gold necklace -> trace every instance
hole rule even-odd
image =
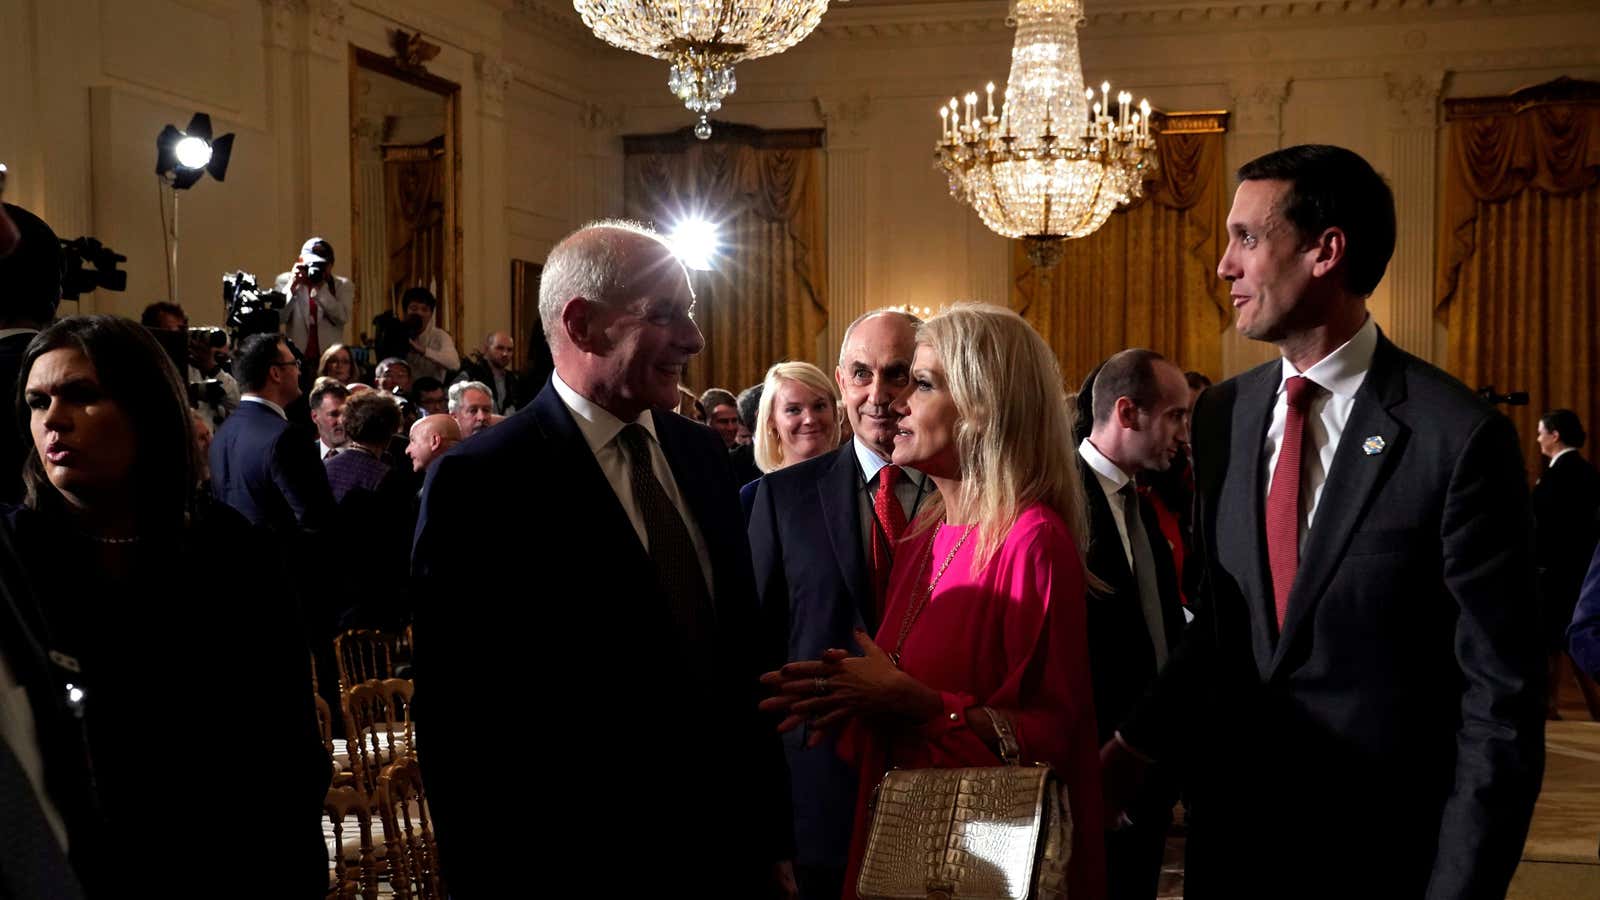
[[[926,606],[931,600],[931,596],[942,577],[976,526],[968,524],[961,536],[949,553],[921,596],[916,598],[904,617],[894,650],[890,655],[891,660],[898,668],[905,642],[911,629]],[[931,569],[933,549],[937,534],[929,540],[921,569]]]

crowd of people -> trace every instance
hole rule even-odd
[[[845,329],[834,371],[783,360],[745,391],[684,389],[685,365],[704,348],[688,273],[662,238],[633,222],[594,222],[563,239],[546,258],[538,307],[554,370],[542,384],[511,370],[515,344],[499,331],[463,361],[422,288],[403,298],[411,350],[377,360],[343,342],[353,286],[332,273],[333,247],[313,237],[280,283],[290,299],[285,330],[243,337],[228,361],[177,304],[153,303],[139,323],[104,315],[54,319],[60,272],[48,226],[9,204],[0,242],[0,377],[13,378],[17,429],[0,429],[0,460],[16,463],[0,517],[0,796],[0,897],[107,897],[175,841],[218,863],[249,847],[251,895],[310,898],[326,892],[327,858],[317,827],[330,772],[306,688],[335,685],[327,641],[345,628],[413,629],[417,748],[446,881],[458,899],[527,893],[551,861],[608,895],[660,889],[706,898],[857,898],[880,778],[889,770],[1048,764],[1061,778],[1072,823],[1066,895],[1153,900],[1176,802],[1186,811],[1186,897],[1503,897],[1519,859],[1540,782],[1551,685],[1600,670],[1600,566],[1592,566],[1600,488],[1576,414],[1551,410],[1535,437],[1550,466],[1529,498],[1516,429],[1470,390],[1387,340],[1366,308],[1396,243],[1391,190],[1365,160],[1343,148],[1301,145],[1242,166],[1218,273],[1228,284],[1241,335],[1277,346],[1280,359],[1218,384],[1148,349],[1126,348],[1070,384],[1048,344],[1014,311],[960,302],[925,320],[893,309],[865,313]],[[170,873],[165,896],[200,896],[234,875]],[[175,802],[175,792],[199,787],[225,801]],[[199,827],[226,809],[227,829]]]

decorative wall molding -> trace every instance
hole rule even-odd
[[[830,143],[854,143],[864,139],[865,127],[873,115],[873,99],[869,93],[862,91],[854,94],[816,97],[814,101],[819,115],[825,126]]]
[[[350,0],[309,0],[309,46],[312,51],[326,57],[342,61],[345,57],[347,37],[346,22],[351,6]]]
[[[506,92],[515,77],[515,66],[502,60],[484,53],[474,53],[473,58],[474,70],[479,80],[481,109],[483,114],[498,118],[504,116]]]
[[[1282,131],[1282,109],[1288,94],[1290,79],[1287,74],[1262,75],[1228,83],[1227,88],[1232,101],[1233,129],[1236,134],[1262,134],[1279,135]]]
[[[264,40],[267,46],[283,49],[294,49],[297,45],[297,25],[306,8],[305,0],[262,0],[262,5],[265,16]]]
[[[1439,103],[1447,73],[1441,69],[1434,70],[1385,72],[1384,77],[1396,128],[1424,128],[1431,131],[1437,126]]]
[[[1371,24],[1376,20],[1411,20],[1448,17],[1457,18],[1464,14],[1502,15],[1511,12],[1552,12],[1591,9],[1583,0],[1451,0],[1257,0],[1253,2],[1195,2],[1191,0],[1092,0],[1085,4],[1086,27],[1182,28],[1211,27],[1223,28],[1304,27],[1306,23],[1341,18],[1359,19],[1361,24]],[[907,3],[858,7],[843,5],[830,8],[815,33],[833,40],[890,40],[943,35],[969,35],[1010,30],[1005,22],[1007,11],[1005,3],[971,0],[957,3]],[[542,0],[523,0],[536,5]]]

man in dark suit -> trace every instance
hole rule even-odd
[[[1572,621],[1583,580],[1600,534],[1596,515],[1600,512],[1600,473],[1578,452],[1586,442],[1586,433],[1577,414],[1567,408],[1545,412],[1536,425],[1536,439],[1539,453],[1550,461],[1532,491],[1536,557],[1539,569],[1541,597],[1546,609],[1545,627],[1549,637],[1547,718],[1560,719],[1557,709],[1560,686],[1573,677],[1567,646],[1566,630]],[[1575,673],[1591,717],[1600,721],[1600,689],[1582,668]]]
[[[62,252],[56,235],[45,222],[20,207],[4,203],[4,219],[14,224],[14,237],[9,253],[0,256],[0,393],[8,406],[16,395],[16,381],[24,350],[41,328],[54,319],[60,298],[62,274]],[[24,455],[31,446],[31,440],[20,432],[14,415],[0,427],[0,502],[20,503],[23,491],[21,472]]]
[[[547,818],[534,867],[566,881],[582,876],[602,896],[674,890],[695,897],[765,897],[781,872],[790,884],[787,788],[775,723],[757,714],[758,674],[780,658],[781,647],[763,648],[743,519],[720,439],[703,426],[671,413],[685,363],[703,348],[686,271],[657,235],[625,223],[602,223],[579,230],[551,251],[542,276],[540,309],[557,373],[529,408],[454,448],[430,468],[412,554],[419,596],[415,662],[419,751],[435,817],[444,874],[456,898],[501,897],[527,885],[531,868],[506,865],[528,857],[526,818],[532,811]],[[513,783],[489,784],[482,779],[486,758],[515,758]]]
[[[315,436],[290,425],[284,409],[301,396],[298,359],[280,334],[265,334],[248,336],[242,343],[234,365],[243,390],[240,406],[217,431],[209,453],[214,495],[253,523],[284,535],[326,526],[333,510],[333,499],[324,470],[316,452]]]
[[[855,438],[836,452],[770,473],[759,482],[748,530],[765,626],[787,645],[787,661],[819,659],[827,648],[855,648],[854,628],[877,631],[895,544],[933,484],[921,473],[890,464],[899,417],[890,406],[908,383],[918,320],[902,312],[881,311],[867,314],[846,328],[836,375]],[[783,736],[790,771],[796,845],[796,867],[802,897],[835,900],[842,894],[856,797],[856,773],[836,755],[832,738],[808,750],[806,729],[796,729]]]
[[[1153,351],[1133,348],[1113,355],[1098,370],[1092,382],[1092,429],[1077,448],[1089,527],[1086,565],[1104,586],[1090,588],[1088,599],[1088,635],[1098,729],[1102,741],[1111,740],[1117,724],[1137,704],[1180,639],[1185,622],[1172,554],[1151,501],[1140,496],[1135,479],[1142,473],[1165,471],[1182,451],[1188,436],[1189,391],[1182,370]],[[1177,790],[1168,772],[1153,772],[1119,826],[1106,834],[1108,895],[1111,900],[1153,900],[1157,891],[1165,841]]]
[[[1229,281],[1240,334],[1277,345],[1283,357],[1203,392],[1195,412],[1196,530],[1205,576],[1199,613],[1151,691],[1101,753],[1112,807],[1125,798],[1140,756],[1183,765],[1189,816],[1185,886],[1189,898],[1293,897],[1502,898],[1520,857],[1543,768],[1543,660],[1536,604],[1526,598],[1534,579],[1527,493],[1515,431],[1507,420],[1454,379],[1383,338],[1364,307],[1394,248],[1392,193],[1366,161],[1342,147],[1302,146],[1276,151],[1242,166],[1219,275]]]

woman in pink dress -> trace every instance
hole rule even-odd
[[[1085,623],[1085,571],[1077,535],[1083,534],[1081,492],[1072,455],[1071,417],[1055,355],[1017,314],[995,306],[957,305],[926,322],[919,331],[909,388],[894,406],[901,415],[893,462],[931,475],[939,490],[896,549],[886,613],[876,639],[858,631],[859,655],[830,649],[821,660],[793,662],[762,678],[776,692],[762,707],[786,713],[779,730],[842,728],[838,751],[859,765],[861,775],[845,900],[853,900],[870,819],[868,800],[884,772],[891,768],[993,766],[1002,764],[993,713],[1005,719],[1018,745],[1022,764],[1050,763],[1067,784],[1074,831],[1068,897],[1095,900],[1105,893],[1099,769]]]

